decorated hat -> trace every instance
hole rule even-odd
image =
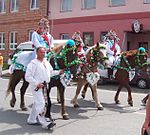
[[[74,41],[70,39],[70,40],[67,41],[66,44],[67,47],[72,47],[76,44],[75,43]]]
[[[140,47],[138,50],[139,52],[143,53],[147,52],[146,51],[144,47]]]
[[[42,18],[42,20],[41,18],[38,24],[38,25],[46,28],[47,27],[49,27],[49,23],[48,19],[44,18]]]
[[[114,40],[115,38],[118,43],[120,40],[117,35],[115,30],[113,29],[112,29],[104,36],[108,37],[113,36],[114,38]]]

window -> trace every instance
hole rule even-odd
[[[139,43],[139,47],[144,47],[148,52],[148,42],[139,42],[138,45]]]
[[[12,4],[10,6],[11,12],[15,12],[18,11],[18,0],[11,0],[10,4]]]
[[[0,13],[6,13],[6,0],[0,0]]]
[[[84,32],[83,35],[83,41],[85,45],[89,46],[93,46],[94,44],[94,32]]]
[[[39,0],[30,0],[30,9],[38,9],[39,7]]]
[[[13,50],[14,49],[17,47],[17,32],[10,32],[9,39],[9,48]]]
[[[85,9],[91,9],[96,8],[96,0],[82,0],[82,8]]]
[[[110,0],[110,6],[121,6],[125,5],[125,0]]]
[[[105,38],[105,35],[109,32],[101,32],[100,37],[100,42],[103,42]]]
[[[61,11],[71,11],[72,9],[72,0],[61,0]]]
[[[150,5],[150,0],[144,0],[144,4],[148,4],[149,3]]]
[[[4,32],[0,32],[0,50],[4,50],[5,48],[5,37]]]
[[[30,30],[29,33],[29,41],[31,41],[32,37],[32,32],[33,34],[34,30]]]
[[[65,33],[66,34],[60,34],[60,38],[63,39],[69,39],[69,34]]]

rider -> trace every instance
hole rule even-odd
[[[46,48],[48,53],[54,46],[53,43],[54,39],[53,38],[49,33],[49,21],[45,18],[43,18],[39,21],[37,30],[33,32],[32,36],[32,40],[31,40],[33,44],[34,50],[35,48],[34,55],[36,55],[36,50],[38,47],[42,47],[41,46]]]
[[[110,30],[106,35],[104,41],[104,43],[107,47],[108,63],[108,76],[111,80],[113,72],[112,68],[116,63],[119,57],[121,50],[119,45],[118,44],[120,39],[118,38],[116,33],[115,30]]]
[[[73,41],[74,39],[75,44],[77,47],[78,51],[78,55],[79,59],[83,59],[85,56],[84,45],[83,40],[82,40],[80,31],[76,31],[76,33],[75,31],[72,37]]]

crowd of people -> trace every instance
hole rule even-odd
[[[52,120],[47,120],[44,115],[45,115],[46,102],[47,102],[45,89],[46,90],[47,89],[46,84],[50,82],[50,78],[53,76],[62,74],[64,70],[53,70],[52,66],[50,64],[45,58],[46,54],[51,51],[54,47],[54,39],[50,33],[49,35],[49,22],[47,19],[43,18],[39,21],[38,26],[38,28],[33,32],[32,36],[32,40],[31,40],[33,44],[34,50],[31,57],[33,57],[31,61],[28,65],[26,71],[25,77],[26,81],[30,83],[30,88],[33,94],[33,105],[31,111],[27,120],[27,123],[33,125],[33,124],[37,124],[38,122],[39,121],[43,128],[49,129],[56,125],[56,123]],[[115,31],[116,30],[110,30],[105,36],[103,43],[105,44],[107,48],[108,62],[108,77],[112,79],[112,72],[113,68],[121,53],[121,49],[119,45],[119,39]],[[78,51],[78,55],[79,59],[84,60],[85,58],[85,53],[86,51],[85,46],[81,37],[81,35],[80,31],[77,31],[73,34],[72,39],[77,47]],[[145,121],[142,128],[142,135],[146,135],[143,133],[147,133],[144,131],[150,132],[150,126],[149,128],[150,120],[150,97],[149,97],[146,110],[146,116]],[[0,52],[0,77],[2,74],[3,58]]]

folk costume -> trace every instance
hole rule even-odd
[[[37,59],[34,59],[29,63],[26,71],[25,78],[29,83],[29,85],[31,89],[32,90],[34,103],[33,102],[32,110],[28,118],[27,122],[30,124],[38,123],[37,122],[37,117],[43,128],[48,128],[49,125],[53,123],[51,122],[47,122],[45,118],[45,110],[46,96],[45,98],[43,91],[39,88],[37,91],[37,85],[44,82],[49,83],[50,81],[50,77],[57,75],[59,75],[60,71],[58,70],[57,72],[55,69],[55,72],[49,62],[45,59],[42,62]]]
[[[83,59],[85,55],[85,53],[84,48],[83,50],[84,45],[83,41],[80,35],[80,31],[78,31],[74,33],[72,37],[73,41],[74,40],[76,47],[77,45],[78,51],[78,57],[81,59]]]
[[[106,35],[104,41],[104,43],[107,47],[108,65],[108,76],[110,79],[113,71],[112,70],[113,67],[117,62],[120,55],[121,51],[119,44],[118,44],[120,39],[118,38],[116,32],[114,30],[110,30]]]
[[[17,70],[21,69],[20,70],[26,71],[27,66],[31,60],[35,59],[36,57],[36,49],[39,47],[45,47],[48,51],[52,49],[50,48],[54,46],[53,44],[53,40],[54,40],[52,36],[47,32],[49,31],[46,31],[46,28],[49,27],[48,24],[48,20],[44,18],[43,18],[39,21],[38,25],[38,29],[36,30],[32,33],[32,37],[31,40],[33,44],[34,51],[26,51],[20,52],[14,55],[13,59],[12,60],[12,64],[9,69],[9,72],[12,73],[13,73],[13,71],[17,69]],[[46,57],[46,54],[45,55]]]

